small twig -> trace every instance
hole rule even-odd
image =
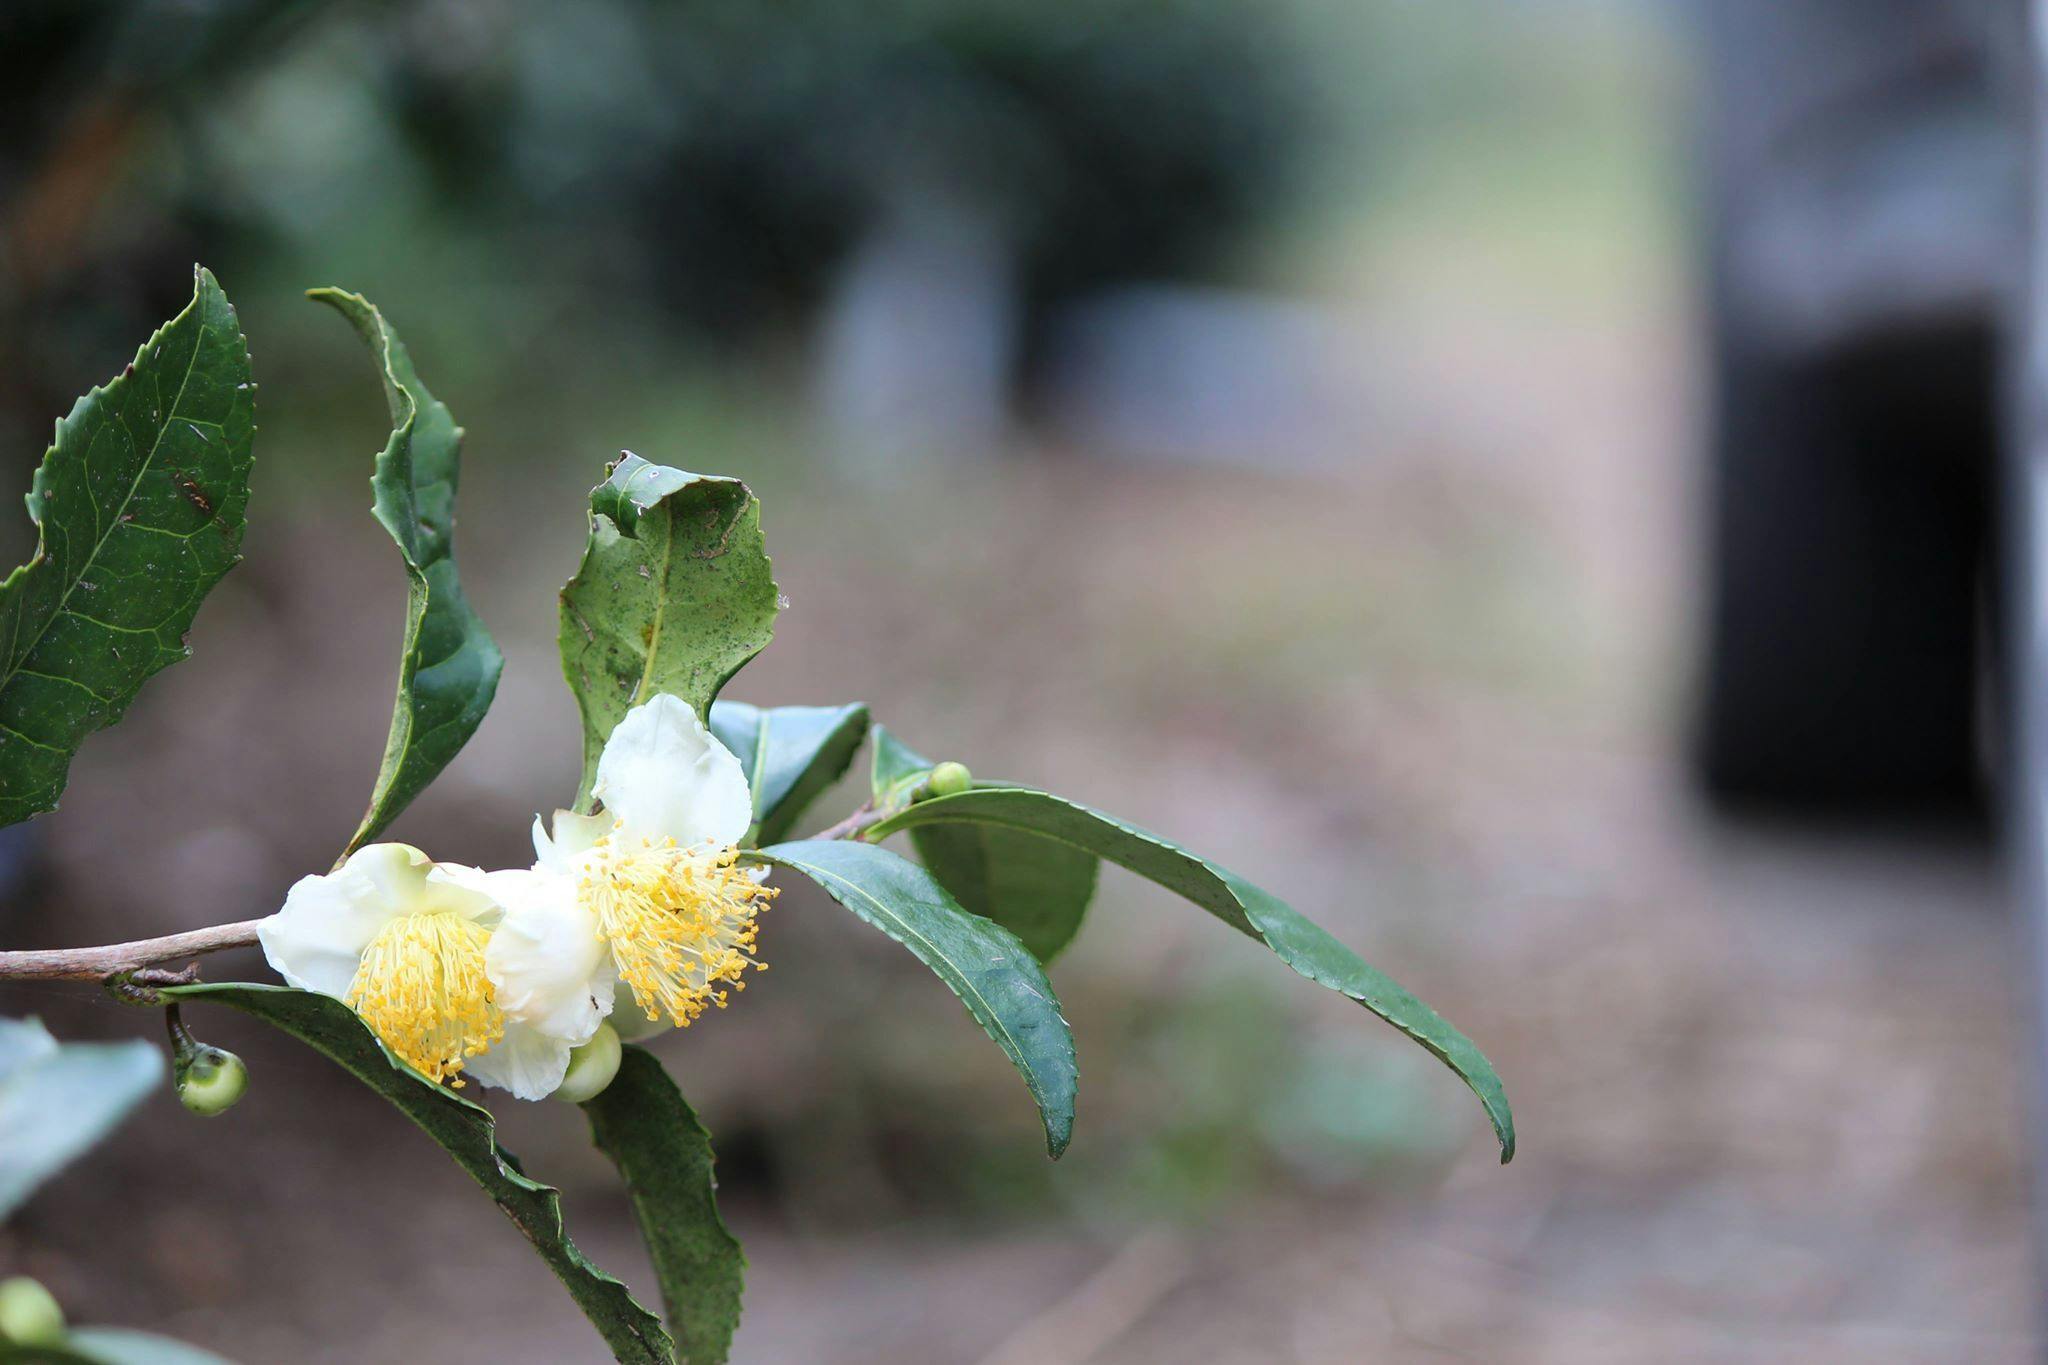
[[[89,948],[0,952],[0,980],[68,980],[97,981],[127,973],[141,973],[162,964],[218,951],[255,945],[259,920],[249,920],[150,939]],[[155,984],[146,976],[142,984]]]
[[[829,840],[857,838],[867,829],[887,818],[895,812],[875,808],[871,802],[864,804],[842,820],[810,837],[816,840]]]

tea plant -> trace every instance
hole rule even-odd
[[[313,290],[361,334],[381,377],[393,428],[372,472],[373,513],[394,540],[409,579],[402,654],[390,734],[365,813],[330,870],[301,878],[269,917],[99,948],[0,952],[0,978],[99,981],[120,999],[167,1010],[180,1096],[201,1115],[228,1109],[247,1080],[239,1060],[191,1036],[184,1006],[226,1007],[260,1019],[325,1055],[418,1124],[490,1195],[555,1273],[620,1362],[723,1361],[740,1314],[743,1257],[716,1209],[711,1138],[656,1058],[633,1041],[662,1029],[703,1025],[762,967],[761,917],[788,879],[801,878],[908,950],[941,980],[1024,1079],[1054,1159],[1072,1137],[1077,1074],[1073,1038],[1044,967],[1076,937],[1105,860],[1158,883],[1265,948],[1300,975],[1352,998],[1446,1062],[1476,1093],[1509,1160],[1515,1133],[1499,1077],[1473,1044],[1423,1003],[1269,892],[1163,838],[1100,811],[1018,783],[977,781],[960,762],[928,760],[854,704],[761,708],[720,697],[724,685],[771,640],[780,604],[754,495],[737,479],[696,475],[625,454],[590,494],[585,556],[559,597],[562,668],[581,717],[583,768],[563,807],[533,824],[534,862],[501,870],[469,866],[376,838],[443,770],[485,718],[503,666],[496,644],[464,596],[452,545],[462,433],[375,306],[353,293]],[[41,542],[0,587],[0,824],[55,810],[75,751],[92,732],[118,720],[149,676],[179,659],[201,599],[238,559],[253,454],[255,386],[234,309],[203,269],[191,304],[61,422],[27,499]],[[61,1048],[33,1023],[0,1023],[0,1216],[108,1126],[161,1069],[144,1044],[104,1045],[106,1065],[52,1086],[52,1067],[91,1048]],[[522,1100],[561,1098],[583,1106],[596,1144],[618,1168],[653,1261],[663,1313],[644,1307],[568,1239],[559,1195],[505,1152],[473,1082]],[[90,1333],[69,1333],[33,1285],[1,1288],[0,1333],[40,1332],[54,1359],[137,1360]],[[872,748],[870,794],[860,808],[806,837],[791,837],[865,743]],[[255,943],[286,985],[201,982],[195,956]],[[902,833],[917,862],[882,846]]]

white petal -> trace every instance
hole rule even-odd
[[[545,831],[541,817],[536,815],[531,832],[539,866],[554,871],[568,871],[576,856],[594,846],[616,824],[612,814],[584,815],[558,808],[553,817],[553,837]]]
[[[739,760],[712,735],[689,706],[674,695],[662,694],[633,709],[616,725],[599,761],[595,791],[611,814],[631,831],[654,837],[669,836],[682,846],[737,844],[752,822],[752,797]]]
[[[484,1053],[468,1058],[463,1073],[487,1085],[510,1091],[519,1100],[542,1100],[560,1086],[568,1068],[571,1044],[528,1026],[508,1019],[503,1037]]]
[[[434,887],[428,879],[434,865],[423,852],[408,845],[388,843],[361,848],[334,872],[302,878],[290,889],[283,907],[259,925],[258,936],[270,964],[290,985],[339,997],[346,994],[366,945],[387,922],[400,915],[445,908],[486,918],[493,910],[489,901],[453,888]]]
[[[486,948],[486,970],[500,1008],[512,1019],[575,1046],[587,1041],[611,1010],[615,971],[592,914],[578,903],[573,878],[537,869],[474,874],[480,884],[487,884],[505,910]]]

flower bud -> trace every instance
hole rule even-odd
[[[246,1066],[236,1054],[208,1044],[199,1044],[189,1056],[179,1056],[174,1067],[175,1081],[180,1100],[189,1111],[204,1117],[218,1116],[237,1103],[247,1089],[248,1077]]]
[[[58,1346],[63,1344],[65,1336],[65,1319],[60,1307],[47,1289],[35,1280],[27,1277],[14,1277],[0,1283],[0,1341],[23,1346]]]
[[[230,1052],[197,1039],[183,1023],[179,1008],[174,1003],[166,1011],[166,1025],[171,1040],[174,1083],[181,1101],[188,1110],[203,1117],[217,1116],[233,1106],[247,1089],[247,1069],[239,1057]]]
[[[567,1072],[561,1085],[554,1093],[554,1098],[579,1104],[595,1098],[611,1084],[619,1069],[622,1057],[620,1037],[609,1022],[601,1024],[590,1040],[572,1051]]]
[[[938,763],[931,771],[927,780],[929,793],[934,797],[947,797],[965,792],[972,787],[972,775],[967,767],[955,760]]]

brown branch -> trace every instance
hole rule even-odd
[[[217,951],[255,945],[259,920],[249,920],[150,939],[89,948],[0,952],[0,980],[67,980],[98,981],[124,973]]]
[[[830,840],[859,838],[867,828],[880,822],[896,812],[889,810],[877,809],[871,804],[864,804],[838,823],[807,837],[813,840]]]

